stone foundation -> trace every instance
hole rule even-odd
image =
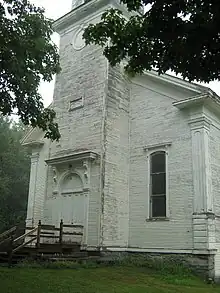
[[[104,251],[100,253],[105,259],[110,261],[117,262],[129,261],[129,263],[133,263],[141,266],[146,265],[146,266],[154,264],[155,268],[162,268],[164,267],[178,269],[178,267],[189,270],[196,275],[203,278],[203,279],[210,280],[210,279],[214,280],[214,254],[187,254],[179,253],[181,254],[173,253],[154,253],[124,252],[120,252]]]

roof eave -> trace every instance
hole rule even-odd
[[[25,147],[40,147],[44,145],[44,141],[28,141],[30,142],[25,142],[21,144]]]
[[[219,112],[220,114],[220,100],[219,96],[214,93],[214,92],[210,90],[199,95],[197,95],[193,97],[176,102],[173,103],[173,107],[174,106],[181,110],[184,109],[189,109],[189,108],[201,105],[208,104],[215,107],[215,110]]]
[[[156,70],[152,69],[152,70],[143,72],[145,73],[143,74],[146,75],[152,78],[157,79],[161,81],[169,83],[175,86],[180,87],[186,90],[189,90],[195,92],[199,94],[207,92],[211,92],[216,95],[211,89],[205,86],[200,85],[193,82],[189,82],[184,80],[179,77],[170,75],[171,74],[164,73],[166,74],[158,74],[158,72]]]

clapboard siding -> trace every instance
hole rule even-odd
[[[187,249],[192,249],[192,209],[193,195],[191,133],[188,123],[188,117],[172,106],[173,99],[157,92],[157,88],[150,90],[145,86],[133,84],[131,93],[130,116],[131,114],[130,131],[130,219],[130,225],[129,246],[133,247],[152,248]],[[171,141],[171,145],[168,149],[168,174],[169,196],[168,202],[170,214],[169,219],[166,221],[150,222],[145,220],[149,210],[148,182],[148,174],[149,174],[147,154],[143,149],[144,146],[166,143]],[[178,91],[175,96],[178,97]]]

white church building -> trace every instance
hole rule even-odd
[[[82,38],[83,30],[88,24],[99,21],[102,14],[107,8],[114,7],[124,11],[125,17],[130,15],[117,0],[94,0],[87,2],[73,3],[73,9],[54,23],[54,28],[60,35],[60,59],[62,72],[57,76],[52,107],[56,112],[61,138],[59,142],[52,142],[44,137],[44,133],[37,129],[30,130],[23,140],[23,144],[32,148],[29,196],[26,222],[28,226],[37,225],[39,220],[47,224],[59,225],[61,219],[66,223],[80,224],[84,226],[82,244],[84,249],[114,252],[146,253],[185,258],[189,263],[200,266],[205,269],[210,277],[220,278],[220,98],[208,88],[166,75],[159,76],[152,71],[131,79],[124,73],[123,66],[111,67],[102,53],[102,48],[95,46],[86,46]]]

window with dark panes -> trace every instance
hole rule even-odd
[[[151,209],[150,214],[152,218],[161,217],[166,217],[166,153],[163,151],[159,151],[151,154],[150,159],[150,203]]]

